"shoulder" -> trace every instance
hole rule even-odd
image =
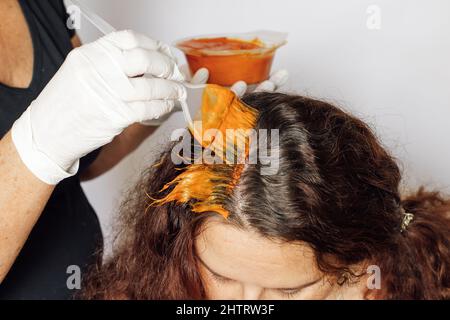
[[[61,36],[69,37],[69,39],[73,37],[75,33],[75,30],[69,29],[67,21],[68,23],[69,16],[67,12],[65,4],[63,0],[47,0],[43,1],[29,0],[23,0],[31,10],[33,14],[39,21],[45,25],[45,30],[51,30],[51,32],[56,32],[58,38]]]

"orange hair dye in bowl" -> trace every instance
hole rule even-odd
[[[199,69],[203,67],[207,68],[210,74],[208,82],[212,84],[216,84],[224,86],[230,86],[236,82],[242,80],[249,84],[259,83],[267,79],[269,76],[276,49],[285,43],[286,34],[264,31],[266,32],[258,32],[225,36],[207,36],[182,40],[176,43],[176,47],[183,51],[186,57],[192,75]]]

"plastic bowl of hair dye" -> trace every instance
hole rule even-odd
[[[255,31],[250,33],[207,35],[187,38],[176,41],[174,45],[184,53],[191,73],[193,74],[199,69],[203,67],[209,69],[209,76],[208,83],[229,86],[240,80],[244,81],[248,84],[256,84],[268,79],[276,50],[286,43],[287,33],[271,31]]]

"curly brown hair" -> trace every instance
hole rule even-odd
[[[391,299],[450,299],[450,201],[437,192],[427,192],[421,189],[416,193],[402,199],[399,190],[401,175],[399,168],[392,156],[381,145],[366,123],[327,103],[305,97],[278,93],[256,93],[245,95],[243,101],[259,110],[256,128],[280,129],[280,166],[277,174],[264,176],[260,174],[261,164],[246,164],[236,187],[225,205],[230,214],[228,221],[243,228],[250,227],[266,237],[307,243],[315,252],[317,264],[323,272],[338,277],[349,272],[349,266],[368,261],[379,266],[382,273],[382,286],[374,298]],[[172,162],[169,149],[162,154],[159,165],[149,168],[122,208],[120,230],[116,252],[103,266],[96,266],[84,282],[81,299],[206,299],[205,287],[200,276],[194,242],[204,223],[211,214],[198,214],[191,211],[191,203],[179,204],[174,202],[148,208],[149,196],[161,197],[160,189],[180,173],[185,165],[176,165]],[[405,231],[401,232],[403,209],[415,216]]]

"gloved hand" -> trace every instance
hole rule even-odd
[[[112,33],[94,42],[73,50],[59,70],[37,98],[14,124],[12,130],[12,138],[20,157],[33,174],[48,184],[56,184],[63,179],[77,173],[80,158],[90,152],[108,143],[131,124],[157,118],[171,111],[175,101],[186,96],[185,88],[177,81],[185,81],[170,53],[168,46],[131,31],[121,31]],[[146,77],[138,77],[145,73]]]
[[[254,88],[253,92],[259,92],[263,91],[270,92],[276,91],[286,83],[289,77],[288,70],[282,69],[277,71],[270,75],[269,79],[262,82],[256,85],[249,86]],[[195,84],[206,84],[209,77],[209,73],[208,69],[204,68],[200,68],[190,79],[189,75],[189,71],[187,65],[179,67],[184,76],[190,83]],[[238,81],[232,85],[230,89],[234,92],[241,98],[248,90],[249,92],[249,87],[246,82],[242,81]]]
[[[268,80],[266,80],[256,85],[249,86],[254,88],[251,92],[262,92],[260,91],[272,92],[276,91],[286,83],[289,77],[287,70],[282,69],[273,73]],[[187,65],[182,65],[179,69],[188,83],[195,84],[206,84],[208,80],[209,76],[209,71],[205,68],[201,68],[197,70],[193,76],[190,76],[190,72]],[[250,91],[249,87],[246,82],[242,81],[238,81],[232,85],[230,89],[237,94],[237,96],[241,97],[248,91]],[[169,119],[170,115],[169,113],[155,120],[151,120],[142,122],[140,123],[149,126],[158,126]],[[181,111],[181,106],[177,105],[180,109]]]
[[[277,71],[270,75],[269,79],[257,84],[253,92],[263,92],[261,91],[269,92],[273,92],[277,90],[284,85],[287,81],[289,77],[288,70],[282,69]],[[237,96],[242,97],[248,90],[248,85],[243,81],[239,81],[232,85],[231,89],[235,92]]]
[[[209,71],[205,68],[200,68],[192,77],[190,74],[189,67],[185,64],[178,67],[183,76],[186,82],[193,84],[206,84],[209,76]],[[172,114],[168,113],[162,116],[157,119],[142,121],[141,124],[149,126],[159,126],[163,124]],[[181,111],[181,105],[177,101],[175,110]]]
[[[253,92],[259,92],[263,91],[272,92],[277,90],[281,87],[285,85],[289,77],[289,73],[284,68],[275,72],[270,75],[269,79],[255,85],[249,86],[254,88]],[[188,66],[182,66],[180,69],[186,79],[189,79],[188,81],[193,84],[205,84],[208,80],[209,76],[209,72],[207,68],[202,68],[198,69],[196,73],[190,79],[189,76],[189,71],[186,70]],[[249,87],[245,81],[238,81],[232,85],[230,89],[238,96],[241,97],[248,91],[249,91]]]

